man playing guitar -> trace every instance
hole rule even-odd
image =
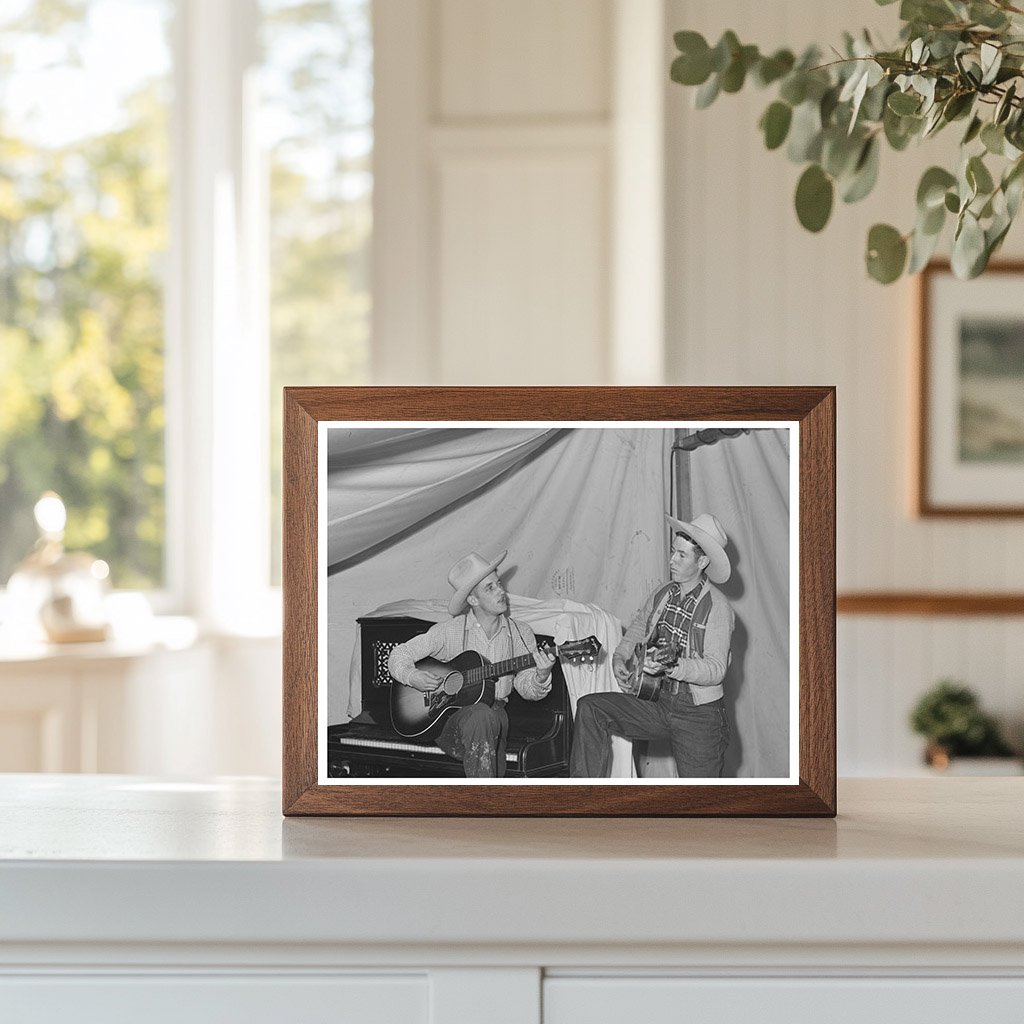
[[[538,649],[535,637],[529,626],[510,618],[507,594],[495,571],[508,551],[489,561],[474,551],[451,567],[447,580],[455,590],[448,607],[453,618],[436,624],[427,631],[392,649],[388,662],[389,672],[398,682],[428,693],[440,685],[438,676],[416,668],[416,663],[428,657],[447,662],[466,650],[474,650],[491,662],[504,661],[531,653],[535,666],[496,680],[494,705],[479,703],[451,712],[435,741],[447,754],[462,760],[466,777],[493,777],[505,775],[505,744],[509,721],[504,707],[513,688],[526,700],[540,700],[550,692],[554,657]]]
[[[577,707],[570,771],[573,778],[608,777],[611,765],[611,735],[632,739],[669,739],[679,778],[719,778],[729,738],[722,683],[729,663],[734,614],[729,603],[713,583],[725,583],[731,574],[731,565],[725,549],[728,539],[717,518],[701,513],[691,524],[666,516],[674,532],[670,562],[671,583],[655,589],[627,629],[611,663],[622,694],[598,693],[581,696]],[[637,683],[647,684],[653,679],[653,693],[637,700]],[[628,662],[639,655],[645,662],[631,673]]]

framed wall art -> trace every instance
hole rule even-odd
[[[284,405],[284,814],[518,816],[835,815],[835,394],[832,388],[288,388]]]
[[[1020,300],[1024,286],[1024,263],[992,264],[981,277],[967,281],[956,279],[947,263],[933,263],[922,273],[919,286],[918,415],[916,511],[922,516],[1024,516],[1024,306]]]

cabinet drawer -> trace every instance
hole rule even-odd
[[[131,975],[55,976],[51,974],[20,978],[0,977],[0,1019],[21,1024],[48,1024],[65,1019],[80,1024],[120,1024],[131,1020],[156,1024],[281,1024],[329,1022],[333,1024],[426,1024],[428,1017],[428,985],[426,976],[341,976],[315,977],[296,975],[265,977],[254,975],[135,976]]]
[[[625,976],[613,978],[583,977],[549,977],[544,984],[544,1024],[620,1024],[628,1020],[755,1020],[762,1024],[792,1024],[796,1020],[812,1020],[817,1024],[958,1024],[966,1020],[984,1020],[986,1024],[1019,1024],[1024,1017],[1024,979],[893,979],[807,978],[777,979],[723,979]]]

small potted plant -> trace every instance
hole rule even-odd
[[[951,680],[942,680],[922,696],[910,716],[910,724],[915,732],[926,737],[925,760],[931,767],[945,772],[956,758],[1006,758],[1014,756],[1014,752],[1005,741],[995,720],[981,709],[977,696],[971,689]]]

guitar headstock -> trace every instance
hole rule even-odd
[[[594,664],[602,649],[602,645],[595,636],[592,635],[584,639],[571,641],[561,644],[558,648],[558,654],[561,660],[573,664]]]

